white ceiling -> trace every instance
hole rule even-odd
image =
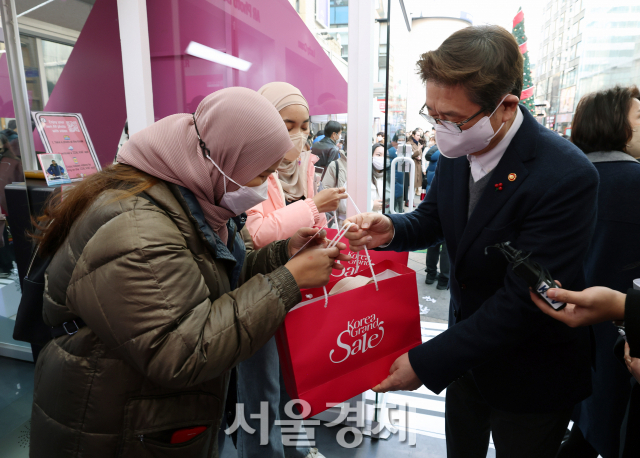
[[[90,12],[95,0],[56,0],[47,4],[24,16],[58,26],[80,32]],[[45,0],[19,0],[16,5],[16,12],[18,15],[38,5],[42,4]]]

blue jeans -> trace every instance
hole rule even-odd
[[[244,414],[247,424],[256,431],[252,435],[239,428],[237,439],[237,453],[239,458],[304,458],[309,452],[309,448],[301,449],[283,446],[280,427],[275,425],[275,421],[281,418],[280,411],[284,414],[283,407],[280,407],[281,399],[281,391],[285,394],[282,398],[286,402],[289,398],[280,382],[280,372],[277,348],[274,336],[267,343],[248,359],[240,363],[238,367],[237,402],[244,404]],[[268,445],[260,445],[260,419],[251,419],[250,414],[260,414],[260,402],[268,401],[268,421],[267,425]]]

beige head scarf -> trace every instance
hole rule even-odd
[[[291,162],[283,160],[278,168],[278,176],[286,200],[291,201],[295,201],[304,196],[307,191],[307,171],[310,155],[310,151],[301,151],[298,159]],[[307,101],[299,90],[291,84],[284,82],[273,82],[265,85],[259,89],[258,93],[264,96],[279,111],[290,105],[301,105],[305,107],[308,112],[309,108]]]
[[[283,157],[293,146],[279,112],[264,98],[248,88],[233,87],[220,90],[206,97],[197,107],[195,118],[201,137],[210,151],[211,158],[227,176],[243,186]],[[238,186],[224,177],[220,172],[204,155],[200,147],[194,124],[194,114],[177,114],[164,118],[130,137],[118,153],[118,161],[132,166],[163,180],[183,186],[193,192],[202,208],[207,222],[226,244],[227,238],[226,222],[235,214],[219,205],[225,191],[230,192],[237,190]],[[253,135],[246,135],[247,130]]]

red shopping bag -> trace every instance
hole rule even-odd
[[[341,261],[345,268],[344,270],[333,270],[332,277],[339,279],[345,277],[350,277],[358,275],[362,275],[371,276],[364,249],[359,252],[347,252],[353,259],[347,262]],[[409,257],[409,252],[380,251],[368,250],[372,265],[388,260],[407,266]],[[333,229],[325,229],[327,233],[327,239],[332,240],[337,236],[339,230]],[[339,240],[349,246],[349,241],[344,237]]]
[[[378,292],[374,283],[329,297],[326,308],[323,288],[303,290],[303,302],[289,312],[276,335],[281,366],[288,394],[294,399],[300,399],[310,403],[311,409],[305,418],[315,415],[334,405],[342,402],[375,386],[388,376],[389,369],[396,358],[421,343],[419,306],[415,271],[403,265],[387,260],[374,265],[373,269],[378,279]],[[332,279],[326,288],[329,292],[339,279]],[[364,276],[371,276],[368,268],[360,272]]]

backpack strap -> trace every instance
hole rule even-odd
[[[54,339],[61,336],[66,335],[73,335],[79,331],[82,328],[86,326],[86,324],[81,318],[76,318],[72,320],[67,322],[66,322],[59,326],[53,327],[51,329],[51,335]]]

